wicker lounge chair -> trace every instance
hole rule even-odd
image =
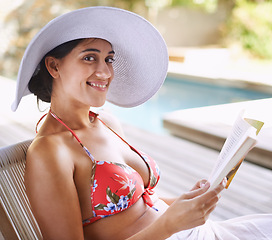
[[[29,140],[5,147],[0,148],[0,239],[3,238],[6,240],[13,240],[20,239],[25,240],[42,239],[41,233],[34,217],[31,211],[30,206],[25,191],[23,180],[26,152],[32,140]]]

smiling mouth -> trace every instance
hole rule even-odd
[[[107,84],[101,84],[91,83],[87,82],[87,84],[93,87],[105,89],[107,86]]]

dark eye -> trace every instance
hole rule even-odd
[[[106,62],[108,63],[112,63],[116,60],[112,57],[110,57],[106,59]]]
[[[83,60],[88,61],[94,61],[96,59],[92,56],[85,56],[83,59]]]

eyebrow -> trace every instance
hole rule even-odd
[[[97,49],[91,48],[87,49],[86,49],[81,52],[96,52],[101,53],[101,51]],[[108,52],[108,54],[114,54],[116,53],[112,50],[113,51]]]

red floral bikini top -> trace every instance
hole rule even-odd
[[[98,220],[115,214],[123,211],[133,205],[141,196],[146,204],[156,210],[150,196],[154,193],[152,189],[155,187],[160,177],[160,171],[155,161],[144,153],[137,150],[129,144],[120,136],[100,119],[96,113],[90,112],[90,118],[96,118],[107,127],[123,141],[145,161],[150,173],[148,186],[145,189],[143,180],[139,173],[129,166],[125,164],[116,163],[108,161],[103,161],[95,160],[90,152],[72,130],[60,119],[56,115],[50,111],[51,115],[68,129],[80,144],[93,162],[91,188],[91,196],[93,216],[89,219],[83,220],[83,226],[86,226]]]

